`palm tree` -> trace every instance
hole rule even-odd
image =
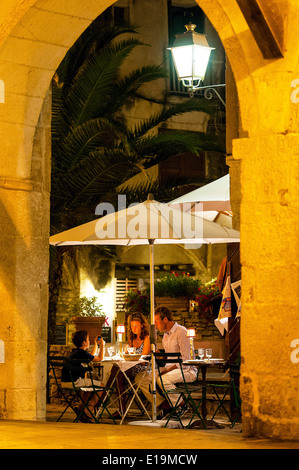
[[[138,123],[133,129],[129,127],[124,118],[123,109],[140,98],[140,88],[146,83],[167,77],[167,72],[163,66],[150,65],[139,68],[120,78],[120,68],[127,57],[137,47],[146,47],[143,43],[134,37],[136,30],[130,26],[114,26],[106,28],[99,34],[95,22],[85,32],[68,52],[58,69],[53,80],[52,131],[51,219],[51,234],[70,228],[93,218],[95,205],[100,202],[115,198],[119,186],[125,183],[129,178],[142,172],[146,173],[150,167],[174,155],[188,151],[197,154],[202,150],[224,151],[222,136],[174,131],[161,133],[153,132],[162,123],[174,116],[191,111],[212,113],[213,109],[210,103],[194,98],[172,106],[162,106],[160,111]],[[62,251],[51,254],[55,261],[54,269],[50,269],[50,304],[56,312],[57,286],[61,277]],[[156,184],[149,181],[141,190],[150,192]],[[51,298],[51,288],[56,285],[56,296]],[[135,197],[139,189],[134,187],[132,193]],[[129,194],[130,188],[126,186],[126,193]],[[175,187],[173,180],[169,188]]]

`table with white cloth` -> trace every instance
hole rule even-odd
[[[130,379],[126,372],[133,367],[138,364],[142,363],[146,363],[149,369],[151,364],[150,361],[141,358],[140,360],[136,361],[129,360],[108,358],[104,358],[101,364],[104,368],[104,372],[103,374],[104,380],[106,383],[105,377],[107,378],[111,369],[111,366],[116,365],[118,366],[118,370],[111,384],[112,388],[117,378],[119,372],[123,373],[128,383],[125,393],[132,391],[132,395],[129,402],[126,407],[121,419],[120,424],[122,424],[135,399],[137,400],[141,407],[147,415],[150,420],[151,418],[145,406],[138,393],[141,381],[138,385],[134,383],[134,379]],[[147,369],[144,370],[144,375],[148,374],[147,373]],[[114,402],[113,400],[109,406],[111,406]]]

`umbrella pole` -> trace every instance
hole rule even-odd
[[[151,343],[152,359],[151,357],[152,365],[152,421],[155,422],[156,420],[156,388],[155,365],[155,359],[154,355],[156,343],[155,340],[155,317],[154,312],[155,308],[154,301],[154,240],[150,239],[149,241],[150,249],[150,296],[151,318]]]

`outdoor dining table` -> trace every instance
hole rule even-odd
[[[121,411],[122,415],[122,418],[119,424],[123,424],[123,422],[135,399],[137,400],[141,407],[147,415],[150,420],[151,418],[146,408],[139,395],[138,396],[138,391],[142,382],[142,379],[137,386],[133,380],[129,378],[126,372],[137,364],[143,363],[147,363],[150,368],[150,361],[141,358],[140,360],[136,361],[120,359],[109,358],[105,358],[100,364],[105,367],[105,363],[107,366],[108,364],[112,365],[116,364],[118,366],[118,370],[111,384],[112,388],[116,380],[119,372],[123,373],[128,383],[128,387],[126,389],[124,393],[126,393],[131,390],[133,392],[130,400],[124,412]],[[144,377],[147,372],[147,370],[144,370]]]
[[[207,419],[207,403],[206,392],[207,378],[206,380],[207,369],[211,367],[225,367],[228,362],[223,359],[215,359],[205,360],[195,359],[193,360],[189,360],[182,363],[185,365],[191,365],[198,368],[197,380],[198,379],[199,371],[201,372],[201,383],[204,391],[203,392],[202,402],[201,409],[202,418],[206,428],[213,426],[219,428],[225,427],[215,421]],[[190,428],[197,427],[204,428],[203,424],[201,420],[197,420],[190,424]]]

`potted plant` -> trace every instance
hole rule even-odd
[[[170,273],[162,278],[155,281],[154,290],[156,297],[185,297],[189,299],[194,298],[198,291],[198,287],[202,286],[201,280],[190,277],[189,273],[184,272],[181,274],[174,272]]]
[[[157,306],[162,303],[166,305],[171,309],[174,308],[177,310],[189,310],[189,299],[194,299],[198,292],[199,287],[203,285],[199,279],[194,279],[187,273],[179,274],[173,271],[160,279],[156,279],[154,287],[155,297],[155,303]],[[150,311],[150,298],[149,287],[146,288],[141,290],[133,289],[128,290],[124,298],[123,309],[127,312],[140,312],[147,316]]]
[[[96,336],[101,334],[103,325],[105,321],[106,315],[102,309],[102,305],[98,301],[97,297],[95,296],[89,298],[84,296],[75,300],[72,305],[72,313],[69,319],[75,326],[77,331],[80,330],[87,330],[89,334],[90,341],[93,341]]]
[[[155,298],[155,304],[158,305],[162,303],[172,308],[174,304],[175,309],[184,310],[189,309],[189,299],[194,299],[198,292],[199,287],[203,285],[200,280],[191,278],[188,272],[180,274],[173,272],[172,273],[164,276],[163,278],[155,280],[154,288]],[[140,312],[146,315],[148,315],[150,311],[150,298],[149,287],[142,290],[131,289],[125,294],[123,308],[127,312]]]

